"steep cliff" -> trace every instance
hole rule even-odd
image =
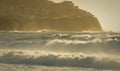
[[[45,0],[0,0],[0,31],[10,31],[14,30],[23,31],[33,31],[45,29],[48,30],[66,31],[102,31],[102,29],[99,22],[95,16],[88,12],[80,9],[71,2],[69,1],[65,1],[61,3],[55,3],[51,1]]]

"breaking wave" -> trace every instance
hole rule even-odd
[[[89,55],[88,56],[82,53],[60,53],[46,52],[38,51],[40,52],[34,51],[36,52],[26,51],[6,51],[8,52],[4,52],[2,53],[1,51],[0,62],[0,63],[13,64],[22,64],[37,65],[53,66],[54,66],[75,67],[89,68],[102,69],[118,69],[119,71],[120,67],[120,59],[108,57],[100,57]]]
[[[111,69],[109,70],[114,69],[113,71],[117,70],[119,71],[120,69],[120,55],[119,57],[120,51],[120,33],[72,33],[68,32],[64,33],[56,32],[48,32],[45,31],[41,32],[0,32],[0,64],[11,64],[20,65],[18,64],[25,65],[23,64],[32,65],[37,65],[61,67],[75,67],[85,68],[104,69],[102,70]]]
[[[48,44],[60,43],[69,44],[84,44],[97,43],[103,43],[113,41],[120,41],[116,39],[110,39],[112,38],[103,40],[102,39],[96,38],[97,39],[89,40],[84,41],[86,40],[82,41],[84,40],[70,40],[60,39],[56,39],[48,41],[47,45]]]

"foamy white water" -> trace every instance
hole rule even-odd
[[[98,70],[86,68],[72,67],[57,67],[45,66],[41,66],[33,65],[35,66],[29,65],[23,65],[9,64],[0,64],[0,70],[3,71],[113,71],[111,70]],[[116,71],[120,71],[118,70],[113,70]]]
[[[120,69],[120,55],[119,57],[120,51],[120,34],[118,33],[69,33],[51,32],[0,32],[0,71],[119,71]]]

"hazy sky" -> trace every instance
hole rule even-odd
[[[83,9],[88,11],[89,12],[90,12],[96,16],[101,24],[102,28],[107,31],[112,30],[113,31],[120,32],[120,0],[69,0],[67,1],[72,1],[76,4],[75,5],[79,6],[80,9]],[[52,1],[58,2],[65,1],[63,0],[54,0]]]

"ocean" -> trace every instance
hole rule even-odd
[[[115,32],[107,33],[81,32],[76,33],[68,32],[50,32],[45,31],[41,32],[0,32],[0,71],[120,71],[120,33],[113,33]]]

